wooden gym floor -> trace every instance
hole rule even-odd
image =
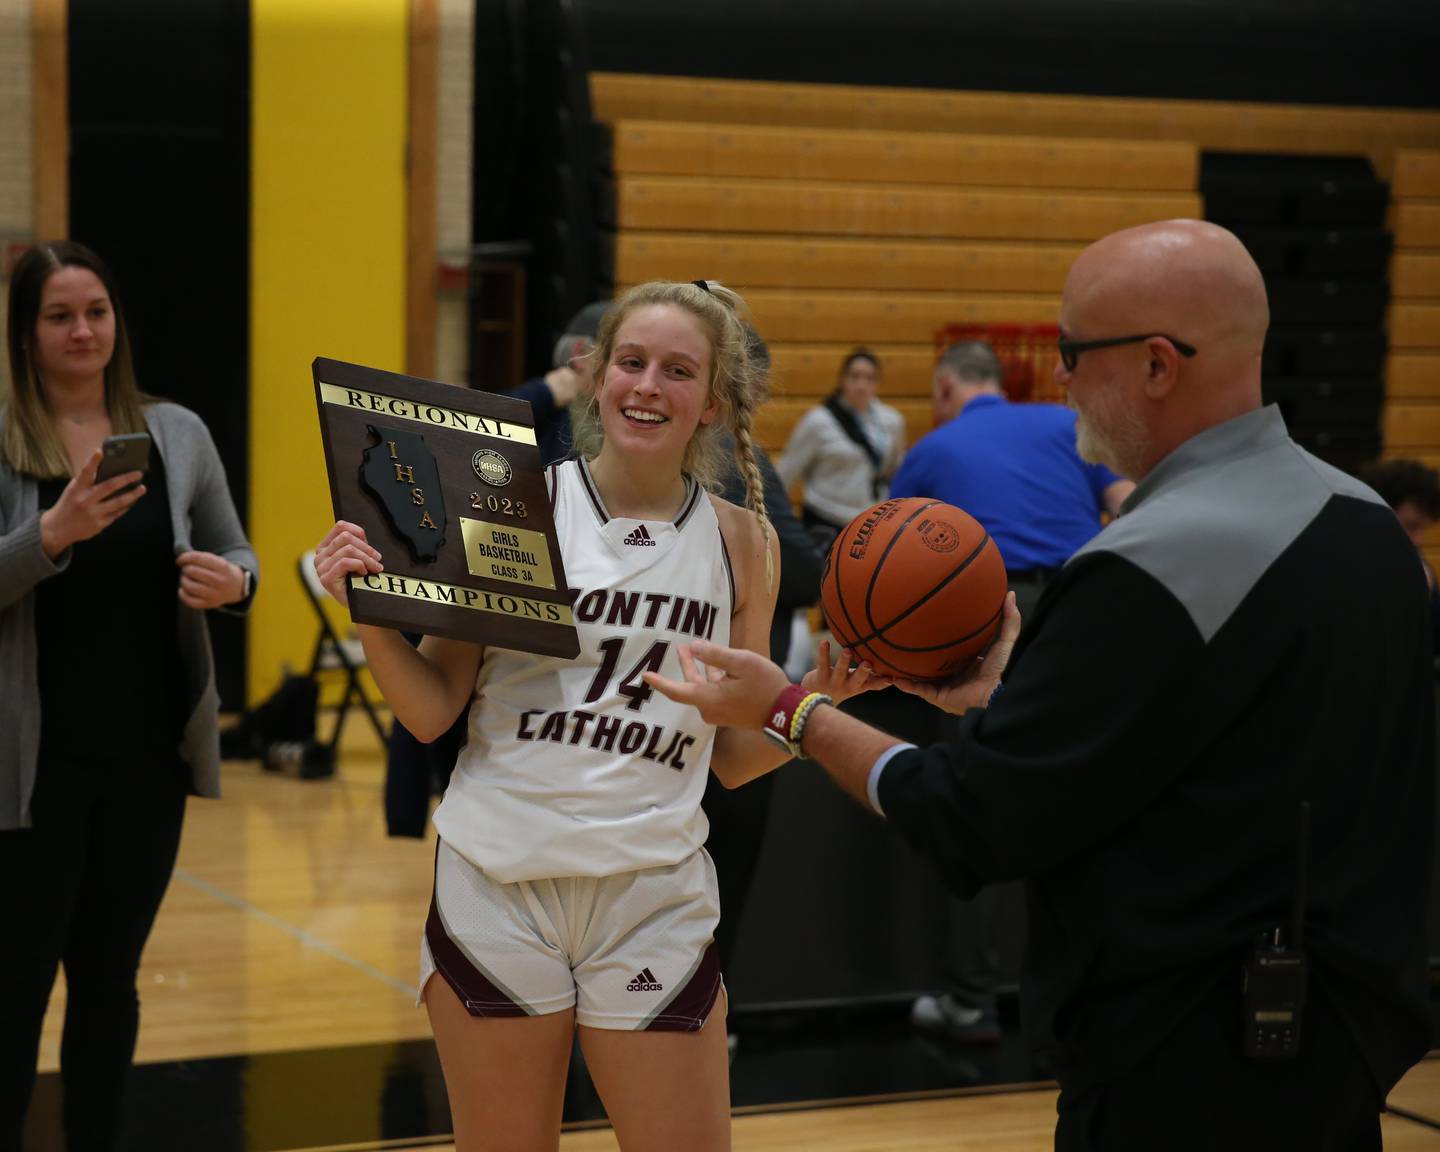
[[[140,971],[142,1018],[126,1152],[274,1152],[303,1149],[450,1152],[444,1091],[423,1011],[414,1008],[418,935],[429,898],[433,841],[386,839],[381,804],[383,757],[364,720],[353,718],[346,728],[339,773],[321,782],[268,774],[249,761],[226,764],[224,801],[191,801],[177,869]],[[734,1019],[742,1041],[733,1072],[737,1150],[1040,1152],[1052,1146],[1055,1092],[1051,1084],[1036,1083],[1017,1035],[983,1056],[912,1038],[897,1009],[811,1027],[805,1036],[746,1030],[740,1011]],[[1388,1149],[1440,1152],[1440,1057],[1416,1067],[1392,1096],[1383,1124]],[[27,1131],[29,1152],[60,1152],[58,1060],[63,978],[53,996],[42,1042],[39,1079]],[[568,1090],[562,1152],[600,1152],[618,1147],[584,1075]]]

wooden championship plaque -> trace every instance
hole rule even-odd
[[[360,524],[382,557],[384,572],[350,577],[349,611],[355,621],[571,659],[580,649],[529,406],[526,401],[318,357],[312,366],[335,517]]]

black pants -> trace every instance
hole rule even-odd
[[[388,836],[423,838],[427,829],[430,798],[446,788],[458,756],[466,741],[468,730],[468,708],[441,737],[429,744],[421,743],[397,720],[393,720],[388,740],[384,800]]]
[[[1250,1060],[1241,1051],[1241,998],[1238,978],[1225,981],[1136,1069],[1117,1080],[1077,1092],[1062,1087],[1055,1144],[1056,1152],[1099,1152],[1164,1149],[1168,1152],[1263,1149],[1281,1152],[1380,1152],[1379,1092],[1342,1022],[1322,997],[1312,994],[1306,1008],[1300,1053],[1294,1060]]]
[[[430,744],[422,743],[393,717],[388,739],[384,799],[387,833],[391,837],[423,838],[427,829],[430,797],[445,790],[459,754],[468,737],[468,705],[444,734]],[[423,637],[417,633],[403,633],[408,642],[417,647]]]
[[[996,1009],[997,987],[1000,981],[999,925],[1007,914],[1022,915],[1022,898],[1015,887],[1007,888],[988,886],[969,901],[951,897],[947,908],[948,928],[945,961],[945,990],[963,1007],[994,1013]],[[1048,581],[1047,574],[1037,572],[1028,576],[1011,578],[1010,587],[1014,591],[1023,622],[1029,620]],[[941,723],[943,740],[955,740],[958,733],[960,717],[946,716]]]
[[[708,776],[702,805],[710,825],[706,848],[716,868],[720,914],[715,936],[722,972],[728,971],[734,954],[740,922],[752,883],[767,826],[775,776],[773,771],[732,790],[726,789],[712,773]]]
[[[69,1152],[109,1152],[118,1140],[125,1086],[140,1021],[136,977],[141,955],[174,867],[185,806],[185,777],[181,764],[172,756],[158,759],[108,759],[69,764],[42,757],[32,808],[33,828],[0,832],[0,974],[0,1152],[17,1152],[34,1081],[43,1018],[59,964],[63,962],[68,990],[60,1059]]]

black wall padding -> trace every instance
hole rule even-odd
[[[554,342],[568,319],[584,305],[610,294],[609,277],[603,273],[601,244],[596,215],[601,196],[597,174],[606,161],[593,148],[605,142],[594,133],[589,101],[589,60],[580,4],[575,0],[481,0],[477,5],[477,103],[475,111],[476,175],[473,216],[476,242],[521,240],[529,244],[526,313],[526,368],[529,375],[547,371]],[[514,153],[500,158],[480,150],[484,144],[512,140]],[[481,89],[498,97],[495,105],[480,104]]]
[[[1440,107],[1440,72],[1435,59],[1440,37],[1440,5],[1431,0],[1022,0],[689,0],[685,4],[661,5],[649,0],[583,0],[593,68],[600,71],[957,89],[1301,103]]]
[[[1357,470],[1379,453],[1383,363],[1386,351],[1385,315],[1389,297],[1386,262],[1393,240],[1384,227],[1388,190],[1365,158],[1204,152],[1201,158],[1200,184],[1208,219],[1234,229],[1254,256],[1266,280],[1271,323],[1264,354],[1264,395],[1279,407],[1295,440],[1348,472]]]

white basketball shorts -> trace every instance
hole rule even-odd
[[[715,869],[703,849],[678,864],[602,877],[574,877],[498,883],[440,840],[437,849],[435,887],[422,945],[420,990],[438,972],[473,1016],[545,1015],[575,1006],[579,1025],[618,1030],[699,1031],[712,1009],[722,984],[714,936],[719,910]]]

